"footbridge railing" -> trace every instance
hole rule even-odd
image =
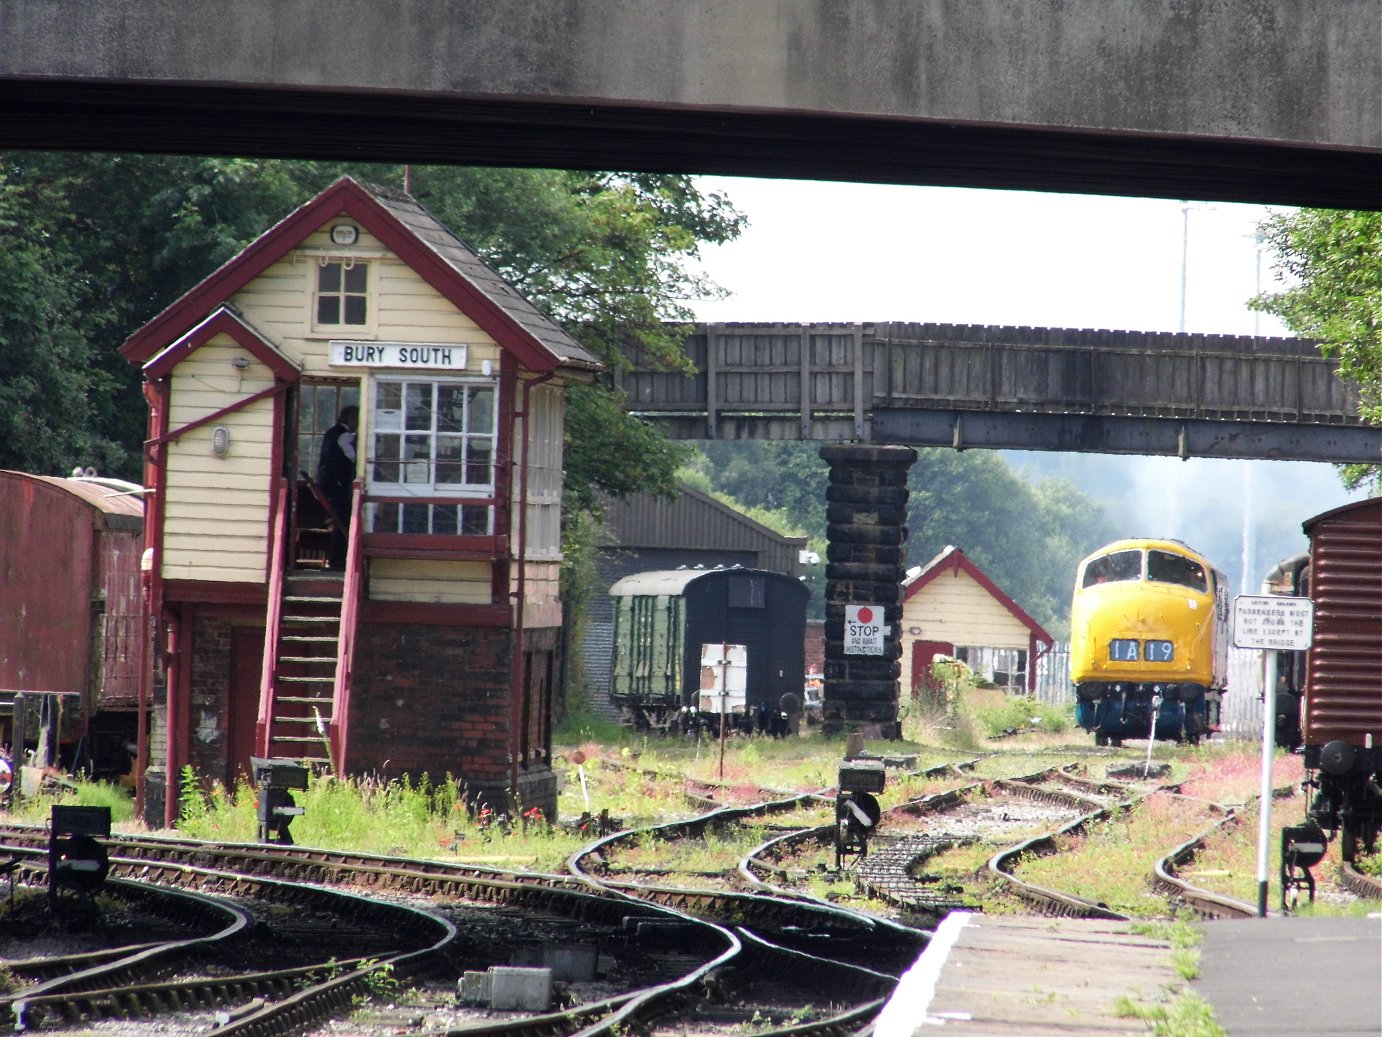
[[[630,409],[661,424],[672,437],[688,439],[795,439],[945,446],[1366,462],[1382,459],[1382,432],[1358,418],[1356,390],[1338,378],[1336,362],[1321,356],[1314,342],[1302,339],[1094,330],[879,322],[845,324],[708,324],[695,326],[684,343],[694,374],[659,372],[633,352],[633,369],[620,375]]]

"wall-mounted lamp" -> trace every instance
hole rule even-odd
[[[212,432],[211,441],[212,453],[218,457],[225,457],[229,450],[231,439],[229,429],[224,426],[216,426]]]
[[[250,365],[250,360],[242,356],[235,356],[230,362],[232,367],[239,371],[245,371]]]
[[[492,376],[492,363],[488,358],[482,361],[481,369],[483,376],[488,377]]]
[[[908,628],[908,634],[912,636],[916,636],[922,634],[922,628],[918,626],[912,626]]]

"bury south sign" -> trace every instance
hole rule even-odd
[[[884,635],[883,608],[872,605],[848,605],[846,609],[843,648],[844,654],[867,655],[884,655]]]
[[[465,370],[467,363],[467,346],[463,344],[376,342],[341,340],[330,340],[330,365],[337,366],[439,370]]]

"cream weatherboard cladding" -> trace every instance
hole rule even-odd
[[[1030,636],[1028,628],[965,571],[957,569],[939,575],[903,604],[902,625],[904,633],[917,626],[923,633],[908,638],[996,648],[1027,648]]]
[[[502,352],[492,338],[367,233],[348,251],[332,245],[323,231],[236,292],[233,303],[246,322],[268,337],[285,356],[302,366],[304,377],[359,377],[360,371],[333,367],[328,363],[330,339],[348,337],[385,340],[467,344],[467,374],[479,375],[487,361],[496,369]],[[224,459],[210,451],[211,426],[197,429],[169,445],[163,561],[163,578],[224,582],[263,583],[268,562],[271,448],[273,401],[261,400],[216,422],[229,430],[232,447]],[[170,427],[174,430],[272,385],[272,375],[255,360],[242,372],[229,361],[249,355],[226,336],[218,336],[177,365],[171,379]],[[415,563],[382,559],[373,566],[371,598],[448,603],[489,603],[491,590],[487,564],[430,561],[422,579]],[[313,281],[320,258],[347,256],[371,263],[370,302],[376,314],[368,335],[355,329],[314,332],[310,326]],[[555,490],[533,509],[543,530],[560,522],[560,391],[535,390],[535,433],[556,439]],[[360,443],[370,443],[368,404],[361,414]]]
[[[167,447],[165,515],[162,570],[165,579],[179,579],[263,583],[266,573],[274,402],[266,398],[179,437]],[[170,429],[174,431],[272,385],[272,375],[226,335],[217,336],[180,362],[170,383]],[[222,426],[229,432],[229,449],[223,458],[212,452],[213,428]],[[249,363],[242,371],[231,361]]]
[[[483,561],[469,561],[382,558],[371,561],[369,599],[377,601],[406,601],[445,604],[469,604],[488,605],[491,600],[491,565]]]
[[[478,374],[485,360],[497,366],[501,351],[493,339],[367,232],[362,232],[356,245],[346,249],[332,245],[325,231],[319,231],[236,293],[233,300],[238,310],[287,356],[303,365],[305,377],[352,376],[358,373],[329,365],[329,342],[333,339],[350,339],[468,344],[468,372]],[[311,302],[318,264],[323,260],[353,258],[371,264],[370,285],[371,323],[364,329],[313,330]]]

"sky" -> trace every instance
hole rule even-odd
[[[905,321],[1260,335],[1289,334],[1275,318],[1248,310],[1247,299],[1276,285],[1270,255],[1258,247],[1256,227],[1271,211],[1265,206],[1003,191],[711,177],[700,177],[701,190],[724,194],[750,221],[739,240],[704,250],[700,269],[730,293],[727,299],[693,303],[697,321]],[[1130,487],[1136,505],[1122,510],[1127,536],[1176,537],[1203,551],[1232,578],[1235,593],[1259,593],[1261,578],[1277,561],[1306,548],[1301,521],[1366,494],[1345,492],[1332,466],[1313,462],[1005,453],[1020,470],[1068,475],[1086,487],[1107,487],[1107,499],[1125,504]]]

